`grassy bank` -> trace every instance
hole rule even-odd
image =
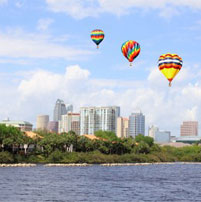
[[[47,157],[43,155],[32,155],[34,154],[26,155],[12,154],[8,152],[0,152],[0,163],[87,163],[91,164],[110,163],[143,163],[166,162],[174,162],[178,161],[185,162],[201,162],[201,146],[191,146],[180,148],[176,148],[167,146],[165,147],[160,147],[160,151],[154,151],[147,154],[138,154],[132,153],[119,155],[115,154],[104,154],[98,151],[88,152],[76,152],[68,153],[57,150],[53,152]]]

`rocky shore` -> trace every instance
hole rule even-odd
[[[176,163],[169,162],[165,163],[161,162],[157,163],[114,163],[100,164],[102,166],[110,166],[108,167],[113,166],[146,166],[150,165],[165,164],[174,164]]]
[[[79,163],[81,164],[76,163],[66,164],[58,163],[54,163],[44,164],[45,167],[85,167],[89,166],[98,165],[107,167],[118,166],[141,166],[158,165],[164,165],[187,164],[195,164],[201,165],[201,162],[157,162],[155,163],[111,163],[95,164]],[[38,165],[38,164],[20,163],[16,164],[0,164],[0,167],[34,167]]]
[[[48,167],[56,167],[54,166],[59,167],[82,167],[91,166],[94,164],[89,164],[85,163],[79,164],[74,163],[70,164],[63,164],[57,163],[59,164],[46,164],[43,166]]]
[[[157,165],[167,165],[184,164],[200,164],[201,166],[201,163],[199,162],[156,162],[154,163],[111,163],[95,164],[89,164],[85,163],[79,164],[74,163],[72,164],[59,164],[61,163],[55,164],[46,164],[43,166],[50,167],[55,167],[53,166],[60,167],[83,167],[97,165],[109,167],[116,166],[140,166]]]
[[[23,163],[20,163],[16,164],[0,164],[0,167],[34,167],[38,165],[36,164],[31,164]]]

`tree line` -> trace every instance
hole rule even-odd
[[[37,135],[33,138],[27,137],[25,133],[14,127],[10,126],[0,125],[0,163],[26,162],[37,163],[57,162],[60,163],[117,163],[150,162],[183,161],[201,161],[201,148],[199,145],[195,145],[188,147],[180,148],[168,147],[170,146],[161,147],[157,144],[155,144],[153,138],[141,135],[140,134],[134,138],[130,137],[128,138],[118,138],[113,132],[103,131],[96,131],[95,134],[96,138],[90,139],[84,136],[78,136],[72,130],[68,133],[63,133],[59,134],[42,131],[35,131]],[[25,152],[25,144],[28,152]]]

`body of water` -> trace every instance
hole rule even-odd
[[[101,166],[79,167],[48,167],[40,166],[32,167],[0,168],[0,202],[17,202],[24,201],[30,202],[53,201],[63,202],[68,201],[72,202],[81,201],[98,202],[127,201],[132,202],[149,201],[184,201],[188,202],[201,201],[201,165],[191,164],[176,164],[172,165],[159,165],[137,166],[127,166],[105,167]]]

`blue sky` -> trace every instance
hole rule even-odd
[[[162,0],[124,0],[36,0],[32,1],[24,0],[0,0],[0,87],[1,91],[0,108],[0,119],[5,118],[27,120],[35,124],[37,114],[47,114],[52,115],[52,109],[57,98],[61,98],[67,103],[73,103],[77,112],[81,106],[98,105],[121,105],[122,116],[127,116],[133,111],[141,109],[146,116],[146,128],[152,124],[158,125],[161,129],[172,131],[173,135],[178,135],[180,125],[183,120],[196,120],[201,121],[201,90],[200,79],[201,73],[200,69],[201,65],[200,49],[201,45],[201,0],[184,1]],[[168,83],[157,67],[157,61],[160,55],[168,52],[176,53],[182,57],[184,64],[182,70],[173,82],[172,88],[168,88]],[[127,40],[135,40],[141,44],[141,53],[130,68],[128,62],[121,53],[121,44]],[[105,32],[105,38],[98,51],[90,38],[90,32],[98,27]]]

